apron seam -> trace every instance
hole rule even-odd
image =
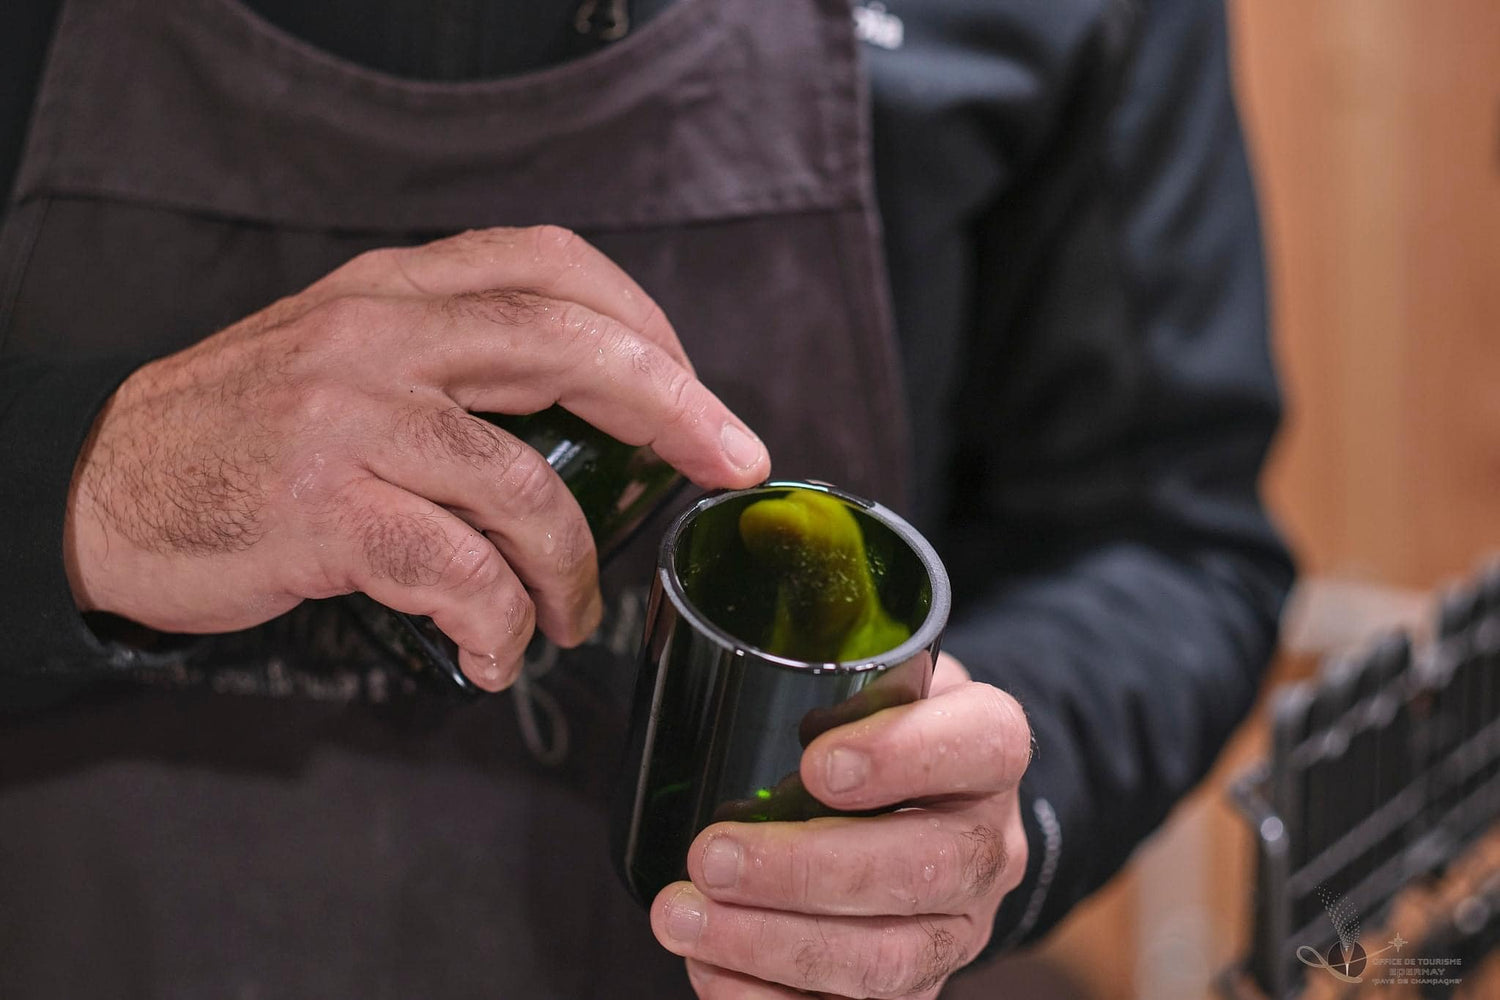
[[[16,238],[16,251],[13,264],[7,268],[4,284],[0,291],[0,356],[6,355],[11,337],[16,304],[50,204],[50,199],[40,198],[22,205],[13,206],[7,218],[7,228],[12,224],[22,227]],[[9,254],[0,254],[0,264],[4,264]],[[23,215],[19,220],[17,214]]]
[[[857,193],[861,190],[861,171],[857,165],[861,157],[849,154],[848,150],[859,149],[858,137],[861,130],[853,115],[839,114],[842,108],[859,108],[859,91],[857,75],[862,72],[852,28],[852,18],[835,19],[826,16],[822,21],[822,48],[845,52],[847,70],[844,84],[835,83],[837,74],[824,74],[821,78],[819,103],[824,143],[824,167],[829,176],[852,186]],[[835,6],[842,6],[842,0],[835,0]],[[839,127],[842,120],[847,127]],[[851,160],[855,161],[851,172]]]
[[[906,389],[897,375],[900,369],[894,318],[884,293],[883,246],[869,156],[869,124],[860,116],[868,106],[867,73],[851,19],[840,20],[829,17],[823,19],[824,45],[847,53],[849,70],[824,88],[825,134],[830,136],[827,170],[847,183],[852,201],[872,207],[851,222],[871,244],[867,254],[856,239],[853,251],[844,245],[838,220],[832,220],[842,293],[851,316],[868,329],[877,350],[859,350],[857,328],[851,328],[850,339],[855,367],[873,391],[860,394],[870,428],[878,428],[882,413],[900,415],[893,430],[873,437],[883,442],[890,495],[891,506],[904,507],[909,500],[909,454],[912,447],[911,415]],[[867,276],[876,290],[868,303],[853,285],[855,271]],[[877,405],[876,394],[883,396],[884,406]],[[834,114],[840,109],[852,109],[846,114]]]
[[[14,225],[22,228],[16,236],[14,259],[0,252],[0,265],[7,268],[0,291],[0,356],[8,356],[13,333],[15,311],[51,202],[40,179],[54,172],[61,155],[64,130],[58,127],[58,120],[65,115],[65,94],[73,92],[79,59],[76,50],[81,47],[60,44],[71,22],[80,22],[75,3],[63,0],[41,72],[6,212],[0,223],[0,250],[4,249]],[[81,23],[74,23],[72,29],[91,37]]]
[[[86,20],[77,13],[77,4],[63,0],[31,111],[30,123],[12,187],[11,204],[16,206],[33,193],[30,186],[41,183],[37,178],[51,174],[60,160],[64,144],[64,130],[58,126],[58,119],[67,117],[63,95],[74,92],[79,61],[77,49],[81,47],[60,44],[69,30],[77,31],[86,39],[92,39]]]
[[[838,216],[828,219],[835,255],[839,260],[840,292],[852,319],[846,338],[853,370],[870,391],[857,393],[863,406],[867,432],[872,439],[878,439],[879,416],[883,408],[877,402],[884,402],[888,408],[897,408],[903,401],[894,397],[890,382],[873,362],[872,352],[859,349],[859,331],[862,327],[884,333],[877,317],[868,315],[858,302],[859,296],[853,282],[854,261],[844,243],[845,229]],[[902,465],[888,464],[888,480],[892,489],[902,489]],[[886,453],[886,462],[890,464],[895,456]],[[876,500],[884,501],[891,498],[876,496]],[[904,406],[899,406],[905,422]],[[851,223],[858,224],[859,219],[851,219]]]
[[[744,219],[834,213],[862,208],[856,193],[840,191],[836,197],[821,198],[789,186],[769,190],[753,198],[721,199],[709,210],[688,210],[675,214],[647,211],[578,219],[572,228],[594,232],[636,232],[669,227],[718,224]],[[32,194],[27,198],[110,202],[224,222],[302,233],[334,232],[361,235],[440,233],[464,227],[421,225],[402,218],[369,228],[221,211],[203,200],[151,197],[129,186],[80,181],[54,184]],[[153,175],[137,174],[148,181],[156,179]]]

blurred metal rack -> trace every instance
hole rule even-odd
[[[1385,921],[1397,896],[1407,887],[1441,874],[1500,819],[1500,566],[1499,562],[1476,581],[1446,594],[1431,639],[1415,645],[1406,633],[1393,634],[1358,655],[1328,660],[1316,678],[1278,690],[1272,705],[1270,758],[1239,779],[1230,791],[1235,804],[1254,829],[1258,853],[1251,948],[1243,963],[1220,980],[1225,995],[1285,1000],[1301,995],[1307,971],[1298,950],[1312,948],[1325,955],[1341,937],[1325,907],[1336,901],[1370,927]],[[1422,946],[1479,959],[1500,940],[1500,920],[1486,910],[1484,920],[1453,918],[1422,939]],[[1500,914],[1500,882],[1495,883],[1495,911]]]

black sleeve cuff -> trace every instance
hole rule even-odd
[[[25,359],[0,360],[0,477],[6,484],[0,491],[0,551],[6,558],[0,581],[0,677],[19,678],[97,669],[107,664],[108,650],[88,629],[73,597],[64,566],[63,529],[74,464],[98,413],[118,385],[142,363],[141,359],[115,359],[60,365]]]

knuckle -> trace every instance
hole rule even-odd
[[[863,964],[859,985],[860,996],[882,998],[906,997],[926,993],[941,985],[963,961],[963,948],[953,931],[937,924],[924,922],[913,928],[904,928],[903,932],[880,935]]]
[[[515,665],[517,669],[535,630],[536,610],[530,596],[516,580],[503,574],[493,584],[490,592],[481,600],[467,606],[478,609],[468,621],[475,630],[469,640],[470,648],[476,653],[492,656],[497,662]]]
[[[490,231],[481,229],[467,229],[434,241],[427,245],[427,249],[432,249],[447,253],[467,254],[483,248],[488,243]]]
[[[330,426],[339,424],[351,416],[356,404],[351,390],[338,382],[325,378],[308,378],[300,381],[291,388],[290,414],[298,427],[315,434]]]
[[[913,992],[910,985],[918,978],[916,952],[903,934],[884,934],[877,939],[863,964],[859,980],[859,995],[866,997],[894,997]]]
[[[606,343],[609,351],[625,362],[633,375],[648,383],[655,382],[658,372],[662,370],[660,349],[632,329],[606,316],[600,328],[601,337]]]
[[[781,895],[789,904],[801,907],[809,904],[815,891],[814,885],[819,866],[803,837],[791,837],[784,842],[783,850]]]
[[[836,959],[821,932],[817,938],[806,938],[798,942],[793,952],[793,962],[798,982],[794,985],[798,988],[811,991],[819,991],[828,986],[837,966]]]
[[[477,467],[499,464],[509,466],[524,447],[517,441],[460,407],[455,406],[443,409],[423,411],[423,418],[413,422],[411,429],[418,442],[432,444],[448,455]]]
[[[998,774],[1017,780],[1029,764],[1031,748],[1031,732],[1023,709],[1015,698],[999,688],[986,684],[977,684],[983,723],[982,740],[980,744],[981,754],[993,762]]]
[[[952,929],[934,924],[923,925],[924,939],[920,944],[914,965],[916,974],[906,989],[909,994],[923,994],[940,986],[965,960],[965,950]]]
[[[506,504],[513,516],[523,520],[543,514],[552,508],[559,500],[560,481],[542,456],[529,448],[521,447],[508,464],[505,477],[507,483]]]
[[[662,388],[662,394],[666,417],[670,423],[683,423],[695,415],[694,403],[696,378],[685,370],[677,368],[668,375]]]
[[[514,648],[523,649],[529,642],[535,630],[536,618],[535,605],[523,589],[518,586],[504,598],[504,625],[506,642]]]
[[[504,327],[522,327],[536,322],[548,312],[546,299],[531,289],[512,287],[497,287],[453,293],[442,300],[442,311],[451,318],[472,320]]]
[[[384,339],[389,325],[389,305],[360,294],[338,294],[319,302],[300,316],[296,326],[297,342],[293,349],[303,357],[297,359],[303,369],[323,373],[346,373],[351,362],[370,354],[379,340]]]
[[[666,411],[666,419],[675,422],[692,413],[700,398],[695,394],[696,378],[661,347],[633,329],[609,317],[601,317],[597,326],[600,348],[596,356],[601,362],[606,358],[623,365],[636,382],[656,394]]]
[[[364,334],[367,341],[369,331],[378,325],[381,304],[366,296],[358,294],[338,294],[330,297],[317,305],[311,312],[315,327],[324,336],[339,340]]]
[[[592,589],[594,574],[591,569],[597,562],[596,544],[588,524],[580,512],[570,517],[566,526],[562,531],[557,553],[556,570],[561,577],[574,580],[580,590]]]
[[[480,255],[489,255],[500,249],[507,249],[515,245],[517,230],[505,227],[486,228],[465,230],[431,242],[419,248],[416,252],[436,253],[441,255],[462,258]]]
[[[567,343],[581,343],[601,340],[607,331],[611,329],[611,321],[590,309],[575,303],[567,302],[550,314],[555,337]]]
[[[397,251],[392,248],[376,248],[361,252],[347,259],[339,266],[309,286],[308,291],[329,293],[341,288],[347,290],[357,288],[370,288],[382,284],[399,266],[396,257]]]
[[[234,325],[237,329],[256,335],[263,335],[286,327],[308,310],[308,297],[303,295],[294,295],[281,298]]]
[[[990,724],[988,728],[1010,734],[1019,728],[1023,730],[1027,729],[1025,717],[1020,705],[1015,698],[1003,690],[993,685],[975,682],[977,690],[976,695],[980,702],[984,714]]]
[[[971,897],[982,897],[988,895],[995,887],[1008,866],[1008,856],[1003,836],[1000,831],[986,823],[979,823],[961,833],[959,854],[962,859],[960,884]]]
[[[585,245],[584,239],[568,228],[551,223],[530,227],[527,232],[533,242],[535,256],[540,261],[556,261],[566,266],[580,259]]]
[[[391,247],[381,247],[364,251],[356,255],[337,270],[347,275],[363,276],[368,275],[372,276],[386,274],[394,267],[397,258],[404,251]]]
[[[466,596],[482,593],[496,586],[502,578],[500,557],[493,547],[476,536],[469,544],[456,546],[441,572],[441,580],[444,587],[455,594]]]
[[[453,555],[453,547],[434,518],[408,513],[379,513],[366,510],[352,513],[350,527],[362,554],[366,570],[376,578],[386,579],[405,587],[433,586],[440,581],[445,567]]]

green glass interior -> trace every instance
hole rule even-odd
[[[781,655],[770,642],[776,618],[778,593],[784,581],[783,572],[769,566],[748,549],[740,533],[740,516],[748,506],[768,498],[783,498],[800,488],[772,488],[729,499],[699,512],[678,536],[673,564],[684,594],[697,613],[722,632],[736,645],[762,653]],[[905,627],[908,635],[917,633],[930,612],[932,600],[931,581],[919,557],[892,529],[869,515],[862,506],[832,494],[822,494],[842,504],[853,517],[863,538],[865,559],[878,598],[886,613]]]

